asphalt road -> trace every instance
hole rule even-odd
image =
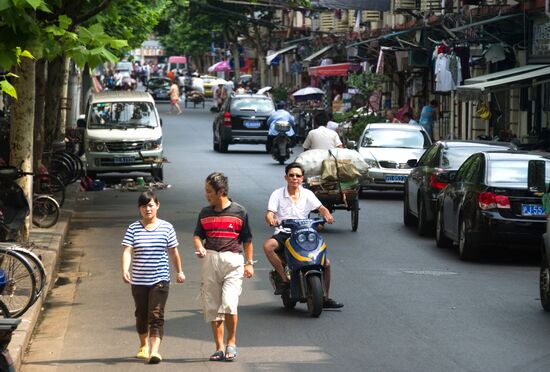
[[[159,192],[161,207],[159,216],[175,224],[188,281],[182,285],[173,282],[167,307],[165,336],[161,349],[164,360],[159,366],[150,366],[133,358],[138,346],[133,317],[133,304],[129,286],[122,282],[120,270],[121,240],[127,226],[138,217],[136,192],[109,191],[84,193],[79,196],[77,213],[72,225],[59,280],[45,307],[44,318],[25,361],[23,372],[76,371],[144,371],[154,370],[225,371],[541,371],[550,369],[550,315],[542,312],[538,299],[538,254],[531,252],[494,250],[480,263],[462,263],[453,250],[438,250],[432,238],[422,238],[402,224],[402,197],[398,192],[370,193],[362,198],[358,232],[352,233],[349,212],[335,211],[335,223],[324,232],[333,266],[333,298],[346,303],[342,311],[325,311],[318,320],[309,318],[304,304],[299,304],[294,312],[285,312],[279,298],[273,295],[268,279],[269,264],[261,252],[262,241],[272,233],[262,219],[271,190],[283,185],[283,168],[262,151],[262,146],[230,146],[227,155],[212,151],[211,114],[207,108],[188,108],[182,116],[167,116],[167,104],[159,104],[164,121],[164,146],[169,163],[165,166],[165,180],[172,187]],[[207,358],[214,350],[210,328],[203,320],[198,300],[199,270],[192,246],[192,236],[198,212],[205,203],[202,180],[212,171],[222,171],[229,177],[231,198],[249,208],[257,263],[255,278],[246,281],[241,299],[238,337],[239,357],[236,363],[207,362]]]

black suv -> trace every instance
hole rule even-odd
[[[275,109],[272,99],[264,95],[252,94],[241,94],[228,97],[213,122],[213,146],[214,150],[224,153],[228,151],[228,144],[266,144],[269,127],[266,121]]]

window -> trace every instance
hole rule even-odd
[[[361,145],[363,147],[395,148],[424,148],[430,145],[430,141],[425,134],[421,131],[402,130],[381,128],[372,128],[365,132]],[[397,123],[396,126],[400,126]]]
[[[90,111],[89,129],[103,129],[135,127],[157,127],[157,119],[153,104],[149,102],[108,102],[106,103],[99,103],[93,104]]]
[[[418,166],[431,166],[433,167],[437,165],[439,157],[439,153],[440,147],[439,145],[434,145],[428,149],[422,156],[418,162]]]

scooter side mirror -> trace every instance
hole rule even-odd
[[[348,149],[355,149],[357,144],[356,145],[356,141],[351,140],[346,142],[346,146],[344,146]]]

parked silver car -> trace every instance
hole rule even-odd
[[[357,145],[357,149],[369,166],[368,177],[362,178],[361,189],[376,189],[380,190],[393,189],[402,190],[407,176],[411,171],[411,164],[406,164],[410,159],[418,160],[432,142],[428,133],[419,125],[384,123],[372,123],[366,125]]]

